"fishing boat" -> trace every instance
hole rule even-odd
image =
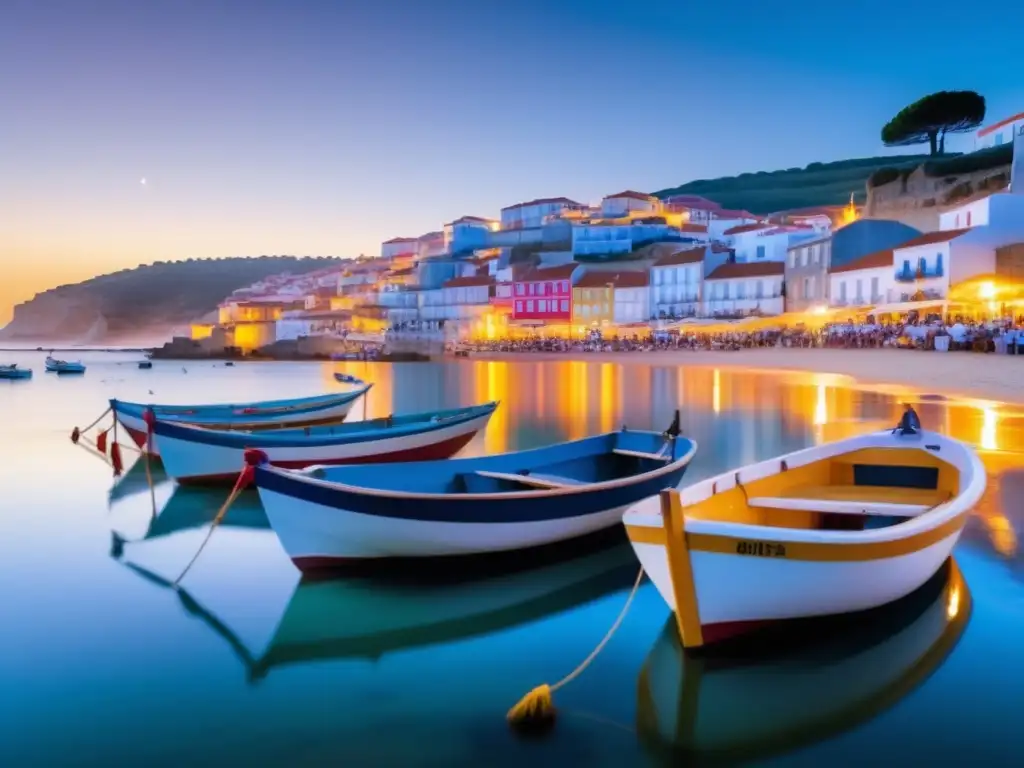
[[[16,363],[10,365],[0,365],[0,379],[15,380],[31,379],[32,375],[32,369],[19,368]]]
[[[372,387],[370,383],[351,391],[303,398],[234,404],[184,405],[152,405],[111,399],[110,406],[119,424],[127,430],[140,448],[146,447],[149,430],[146,413],[151,410],[156,420],[201,426],[211,429],[250,431],[340,423],[346,417],[356,401]],[[149,449],[153,455],[160,456],[158,441],[152,440]]]
[[[642,565],[675,615],[683,644],[692,648],[721,641],[777,620],[851,612],[879,606],[909,594],[927,581],[950,555],[971,510],[984,493],[987,475],[975,451],[965,444],[933,432],[897,428],[814,447],[712,477],[677,492],[666,492],[635,505],[623,515],[627,532]]]
[[[81,361],[67,361],[55,359],[48,356],[44,362],[46,371],[61,374],[84,374],[86,371],[86,367]]]
[[[280,668],[337,660],[376,660],[387,654],[439,646],[483,637],[555,616],[627,589],[635,575],[635,564],[628,546],[622,543],[538,562],[531,560],[512,570],[463,575],[456,581],[427,578],[383,581],[362,579],[295,579],[289,593],[276,588],[288,579],[268,565],[269,575],[256,573],[227,592],[199,578],[192,584],[172,585],[174,576],[148,564],[136,547],[112,551],[113,558],[150,583],[172,590],[188,612],[229,644],[251,682],[258,682]],[[243,607],[260,604],[259,615],[271,619],[263,633],[253,631],[251,607],[237,622],[239,602]],[[494,658],[486,655],[481,659],[490,669],[487,679],[494,680]],[[248,600],[237,590],[247,588],[253,594]]]
[[[236,479],[247,449],[260,449],[272,466],[297,469],[320,465],[383,463],[448,459],[466,446],[479,431],[485,428],[498,403],[493,402],[464,408],[395,416],[335,425],[252,432],[215,430],[155,419],[153,433],[160,446],[160,454],[166,472],[180,483],[232,482]]]
[[[742,765],[759,763],[834,738],[870,720],[908,696],[942,665],[962,636],[971,616],[971,594],[953,558],[931,580],[910,595],[880,608],[837,617],[796,621],[769,644],[767,635],[732,652],[695,655],[682,648],[674,621],[669,621],[648,655],[639,676],[636,725],[641,744],[660,765]],[[809,764],[825,762],[811,758]]]
[[[362,385],[364,382],[354,375],[337,372],[335,372],[334,377],[338,382],[356,385]]]
[[[617,524],[627,506],[663,488],[677,486],[696,451],[696,443],[678,435],[678,415],[668,433],[624,430],[536,449],[491,456],[405,464],[398,472],[392,464],[322,467],[293,471],[273,467],[255,450],[246,457],[255,467],[254,479],[271,524],[284,549],[301,571],[386,561],[474,555],[530,548],[576,538]]]

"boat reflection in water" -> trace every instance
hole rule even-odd
[[[338,659],[376,659],[386,653],[477,637],[557,614],[629,587],[636,574],[635,558],[622,533],[605,534],[572,547],[549,550],[512,571],[465,574],[448,572],[404,578],[400,576],[327,580],[297,579],[289,592],[281,592],[294,572],[285,558],[287,572],[274,575],[272,567],[262,570],[263,578],[243,585],[254,593],[242,601],[237,582],[226,596],[224,590],[191,577],[176,588],[172,584],[178,573],[166,565],[158,569],[136,562],[137,548],[116,544],[111,555],[146,581],[173,590],[187,611],[225,639],[246,670],[249,681],[258,681],[280,666]],[[195,509],[208,507],[197,502],[191,488],[186,497],[179,489],[181,512],[174,510],[174,501],[155,519],[148,534],[132,544],[168,534],[174,526],[190,527],[195,524]],[[242,637],[248,634],[229,617],[243,603],[257,607],[273,630],[259,633],[270,639],[255,644]],[[229,526],[236,510],[233,506],[223,523]],[[215,507],[207,513],[207,522],[215,513]]]
[[[777,631],[761,635],[756,646],[750,637],[707,654],[695,655],[683,651],[673,619],[668,622],[644,663],[638,684],[637,731],[645,747],[659,756],[680,763],[761,760],[832,737],[876,716],[908,694],[938,668],[960,639],[971,614],[971,595],[953,558],[928,582],[909,596],[883,607],[843,616],[789,622]]]
[[[115,482],[108,493],[108,503],[113,503],[150,490],[151,484],[154,488],[163,484],[170,480],[159,461],[151,461],[148,476],[146,469],[146,460],[141,456]]]

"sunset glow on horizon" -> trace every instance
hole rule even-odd
[[[46,289],[154,261],[273,254],[349,257],[377,253],[383,239],[432,231],[460,215],[497,216],[501,207],[532,198],[561,195],[589,201],[623,188],[652,192],[698,179],[884,154],[879,127],[906,103],[931,90],[971,87],[985,94],[992,118],[1024,110],[1024,86],[1015,80],[1009,46],[991,45],[1005,30],[996,14],[967,14],[957,21],[956,67],[936,36],[948,33],[948,19],[906,2],[863,1],[855,14],[803,0],[788,4],[784,20],[776,8],[752,2],[735,13],[656,0],[636,14],[606,0],[508,4],[418,3],[395,0],[344,4],[314,0],[297,6],[278,0],[234,4],[59,0],[10,3],[0,27],[0,86],[7,116],[0,130],[5,156],[0,189],[0,327],[10,319],[13,306]],[[866,57],[883,19],[901,29],[900,15],[913,20],[915,35],[900,35],[900,57]],[[968,146],[969,137],[949,138],[951,150]],[[899,153],[927,152],[927,147],[909,147]],[[784,23],[785,34],[764,34]]]

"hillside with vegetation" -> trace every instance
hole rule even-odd
[[[899,155],[845,160],[826,163],[814,162],[803,168],[745,173],[735,176],[696,180],[679,186],[661,190],[654,193],[659,199],[681,194],[702,196],[717,202],[726,208],[746,210],[760,215],[796,208],[827,205],[842,205],[848,203],[853,193],[855,202],[864,203],[867,182],[878,170],[895,167],[917,166],[930,159],[929,155],[914,155]],[[954,159],[956,155],[946,155],[945,159]]]
[[[166,332],[175,326],[185,324],[211,311],[230,293],[269,276],[282,273],[304,274],[341,261],[330,257],[261,256],[212,259],[192,259],[176,262],[157,262],[96,277],[77,284],[60,286],[38,294],[31,300],[17,306],[11,323],[0,331],[0,339],[37,339],[50,341],[101,342],[113,343],[147,331]]]

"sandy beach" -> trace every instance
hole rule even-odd
[[[473,355],[472,360],[537,361],[548,360],[579,360],[597,363],[608,362],[630,365],[705,367],[766,370],[795,373],[824,373],[850,377],[859,383],[873,385],[893,385],[918,392],[988,400],[1024,406],[1024,357],[966,352],[945,353],[888,349],[828,349],[762,348],[734,351],[696,351],[680,350],[653,352],[573,353],[482,353]]]

